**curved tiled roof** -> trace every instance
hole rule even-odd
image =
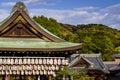
[[[70,67],[75,65],[75,63],[80,62],[81,57],[82,58],[90,64],[89,67],[86,68],[85,66],[86,71],[87,70],[95,70],[102,71],[104,73],[109,73],[107,66],[105,65],[100,57],[100,54],[79,54],[79,56],[72,61],[69,66],[70,66]]]
[[[34,49],[35,49],[35,48],[40,50],[41,49],[46,49],[44,48],[49,49],[54,48],[55,49],[59,49],[66,48],[75,47],[76,45],[76,47],[80,45],[80,44],[68,42],[57,42],[45,41],[41,39],[33,38],[19,38],[21,39],[17,38],[0,38],[0,48],[26,48],[31,49],[29,48]]]
[[[26,23],[28,23],[39,33],[43,35],[49,39],[51,40],[49,41],[41,40],[41,38],[33,39],[35,38],[16,38],[8,37],[6,38],[0,37],[0,50],[28,50],[30,51],[31,49],[35,51],[61,51],[72,50],[76,50],[81,49],[82,45],[81,43],[74,43],[68,42],[60,38],[53,34],[37,23],[32,19],[30,17],[28,13],[24,4],[25,3],[19,2],[18,1],[14,7],[9,17],[7,17],[2,23],[1,21],[0,30],[1,31],[5,29],[20,15],[24,18],[22,19],[26,19],[24,20],[28,22]],[[38,33],[37,35],[39,35]]]

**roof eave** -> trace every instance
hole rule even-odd
[[[48,52],[51,51],[49,52],[56,51],[67,51],[80,50],[82,47],[82,45],[78,45],[78,46],[67,47],[63,48],[0,48],[0,50],[11,51],[44,51]]]

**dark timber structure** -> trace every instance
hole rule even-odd
[[[6,18],[0,25],[0,75],[2,76],[3,80],[11,80],[9,79],[16,80],[32,80],[32,78],[39,80],[51,80],[51,77],[53,77],[57,74],[55,73],[59,71],[66,65],[68,65],[68,62],[67,57],[81,49],[82,45],[79,43],[74,43],[68,42],[54,35],[45,29],[40,25],[36,23],[33,19],[30,18],[27,10],[25,5],[21,2],[18,2],[13,8],[13,9],[9,17]]]

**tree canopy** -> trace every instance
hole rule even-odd
[[[77,26],[73,25],[60,23],[56,21],[56,20],[52,18],[48,18],[43,16],[34,16],[33,19],[48,30],[59,37],[66,40],[67,41],[69,41],[77,43],[83,43],[83,47],[81,51],[79,52],[82,53],[89,53],[87,54],[94,53],[100,53],[102,54],[102,58],[105,60],[112,60],[111,55],[116,52],[120,52],[120,31],[116,29],[113,29],[105,25],[101,24],[87,24],[75,25]]]

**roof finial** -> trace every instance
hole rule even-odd
[[[22,2],[17,2],[13,8],[12,11],[13,14],[15,11],[20,11],[20,12],[24,11],[28,13],[28,9],[27,11],[25,4]]]

